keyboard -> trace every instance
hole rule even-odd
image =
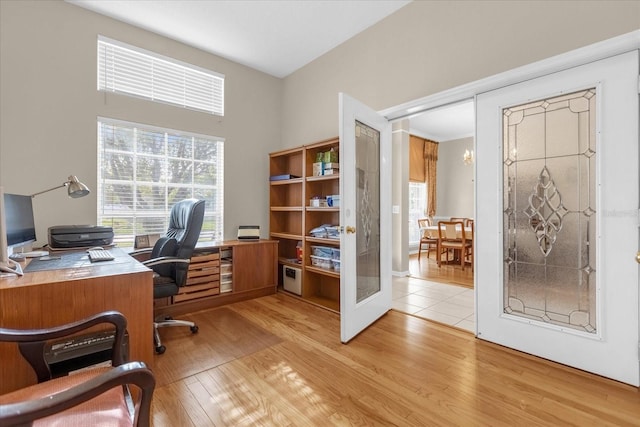
[[[94,249],[88,251],[88,255],[91,262],[109,261],[114,259],[114,257],[108,250],[102,249]]]

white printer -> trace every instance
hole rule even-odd
[[[256,225],[241,225],[238,227],[237,240],[260,240],[260,227]]]

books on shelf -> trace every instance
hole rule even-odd
[[[270,176],[270,181],[274,181],[287,180],[296,178],[300,178],[300,176],[298,176],[290,174],[281,174],[283,175],[278,175]]]

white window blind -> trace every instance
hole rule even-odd
[[[98,90],[125,94],[223,116],[224,112],[224,75],[173,59],[110,39],[99,35],[98,40]]]
[[[133,246],[134,235],[155,234],[164,234],[167,228],[170,210],[176,202],[188,198],[202,199],[206,201],[205,216],[200,241],[211,240],[222,240],[223,235],[224,155],[224,141],[220,138],[189,133],[103,118],[98,118],[98,224],[114,227],[115,242],[128,246]]]

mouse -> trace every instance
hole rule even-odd
[[[26,257],[24,254],[20,253],[15,253],[11,255],[10,254],[9,259],[16,261],[22,261],[26,259]]]
[[[96,247],[92,247],[88,249],[87,248],[87,253],[88,251],[97,250],[104,250],[104,248],[99,246],[94,246]]]

